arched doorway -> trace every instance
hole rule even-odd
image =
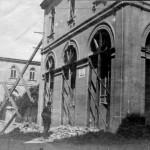
[[[88,124],[88,126],[94,126],[98,128],[109,128],[110,112],[110,99],[111,79],[111,57],[112,51],[111,47],[112,47],[111,43],[111,39],[109,33],[106,29],[105,29],[100,28],[95,34],[92,39],[90,44],[90,48],[93,54],[89,58],[90,69],[89,70],[89,85],[88,89],[89,93],[89,106],[90,116]]]
[[[77,54],[75,46],[73,44],[69,44],[65,49],[63,56],[65,66],[63,68],[63,76],[62,93],[62,100],[63,110],[62,114],[63,114],[62,120],[62,124],[67,124],[74,125],[75,121],[75,98],[76,80],[76,66],[75,62],[77,61]]]
[[[54,58],[53,54],[49,54],[46,60],[45,66],[46,70],[45,77],[45,84],[44,89],[45,87],[44,92],[45,92],[44,95],[44,100],[45,104],[49,101],[53,102],[53,98],[54,84],[54,74],[53,70],[55,69],[55,65]]]
[[[146,56],[145,63],[145,67],[146,65],[145,70],[145,112],[146,120],[146,124],[149,124],[150,126],[150,57],[147,57]],[[150,51],[150,33],[149,33],[146,39],[145,45],[146,51],[146,52]],[[146,55],[148,56],[150,54]]]

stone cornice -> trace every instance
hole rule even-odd
[[[63,0],[44,0],[40,5],[42,9],[47,9],[50,5],[50,7],[54,7],[61,1]]]
[[[78,34],[82,32],[88,28],[96,24],[96,23],[101,21],[115,13],[117,11],[121,9],[121,8],[129,5],[140,9],[145,11],[150,12],[150,8],[146,6],[149,6],[147,5],[143,5],[143,3],[137,2],[139,3],[132,1],[123,1],[117,0],[116,2],[111,5],[94,16],[88,19],[79,25],[77,26],[73,29],[62,36],[54,41],[54,42],[44,48],[43,49],[41,53],[45,53],[51,50],[65,42],[73,37]]]
[[[48,6],[55,0],[44,0],[40,5],[42,9],[44,9],[48,8]]]
[[[22,64],[26,64],[27,62],[27,60],[17,59],[4,57],[0,57],[0,61],[9,62],[18,63]],[[34,65],[40,66],[41,64],[41,62],[37,61],[32,61],[31,64]]]

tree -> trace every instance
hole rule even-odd
[[[34,107],[37,107],[38,101],[39,86],[38,84],[38,86],[30,87],[29,90],[31,94],[31,98],[32,96],[34,100],[34,103],[31,102],[28,96],[27,92],[26,92],[21,96],[20,96],[16,102],[18,107],[18,110],[22,117],[24,117],[26,112],[28,111],[26,110],[31,110],[33,106]]]

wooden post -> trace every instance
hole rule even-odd
[[[6,91],[6,95],[7,94],[10,101],[15,110],[17,115],[18,115],[19,118],[21,118],[21,116],[19,112],[18,111],[18,107],[15,102],[10,95],[9,91],[6,85],[4,85],[6,84],[1,82],[3,86],[5,91]]]
[[[64,108],[65,110],[64,103],[64,84],[63,73],[62,75],[62,96],[61,109],[61,125],[63,125],[64,111],[65,111]]]
[[[101,56],[100,55],[102,43],[102,36],[100,32],[99,33],[99,44],[97,45],[96,46],[98,54],[97,67],[97,73],[98,75],[96,85],[96,103],[98,107],[99,110],[99,105],[100,91],[100,83],[98,77],[102,76],[101,75],[101,70],[100,72],[101,68]],[[97,108],[96,111],[97,116],[96,123],[96,127],[99,128],[99,114]]]
[[[90,114],[91,100],[91,93],[89,89],[88,91],[88,95],[87,108],[87,127],[90,127]],[[89,65],[89,75],[88,84],[88,88],[91,89],[91,84],[92,74],[92,70],[90,62]]]
[[[11,123],[17,115],[15,112],[14,114],[7,124],[0,133],[0,135],[2,135]]]

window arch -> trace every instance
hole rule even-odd
[[[31,67],[30,72],[29,80],[35,80],[35,68],[32,68]]]
[[[88,50],[91,50],[89,51],[88,51],[88,55],[89,55],[93,54],[90,52],[93,52],[92,46],[94,44],[94,45],[95,47],[95,43],[92,42],[94,41],[92,40],[96,37],[98,39],[94,39],[98,42],[99,45],[100,43],[100,42],[102,42],[101,44],[104,44],[103,46],[104,47],[107,45],[107,47],[112,48],[114,48],[114,40],[115,36],[113,28],[108,22],[103,22],[99,24],[95,27],[95,28],[91,33],[88,40],[87,45]],[[104,39],[102,40],[104,41],[100,41],[100,33],[101,35],[101,39]],[[111,42],[109,44],[108,46],[107,42],[108,43],[107,41]],[[93,44],[91,45],[91,41]],[[105,45],[104,43],[105,43],[106,43]]]
[[[13,66],[12,65],[11,70],[10,78],[16,78],[16,66]]]
[[[46,60],[46,65],[45,63],[46,70],[51,70],[55,68],[54,58],[53,55],[48,55],[47,59]]]
[[[45,79],[44,92],[45,90],[44,97],[44,101],[46,102],[51,101],[52,103],[53,99],[54,83],[54,74],[53,70],[55,69],[55,64],[54,55],[53,53],[49,53],[46,59],[45,64],[45,69],[47,72],[45,74]]]

